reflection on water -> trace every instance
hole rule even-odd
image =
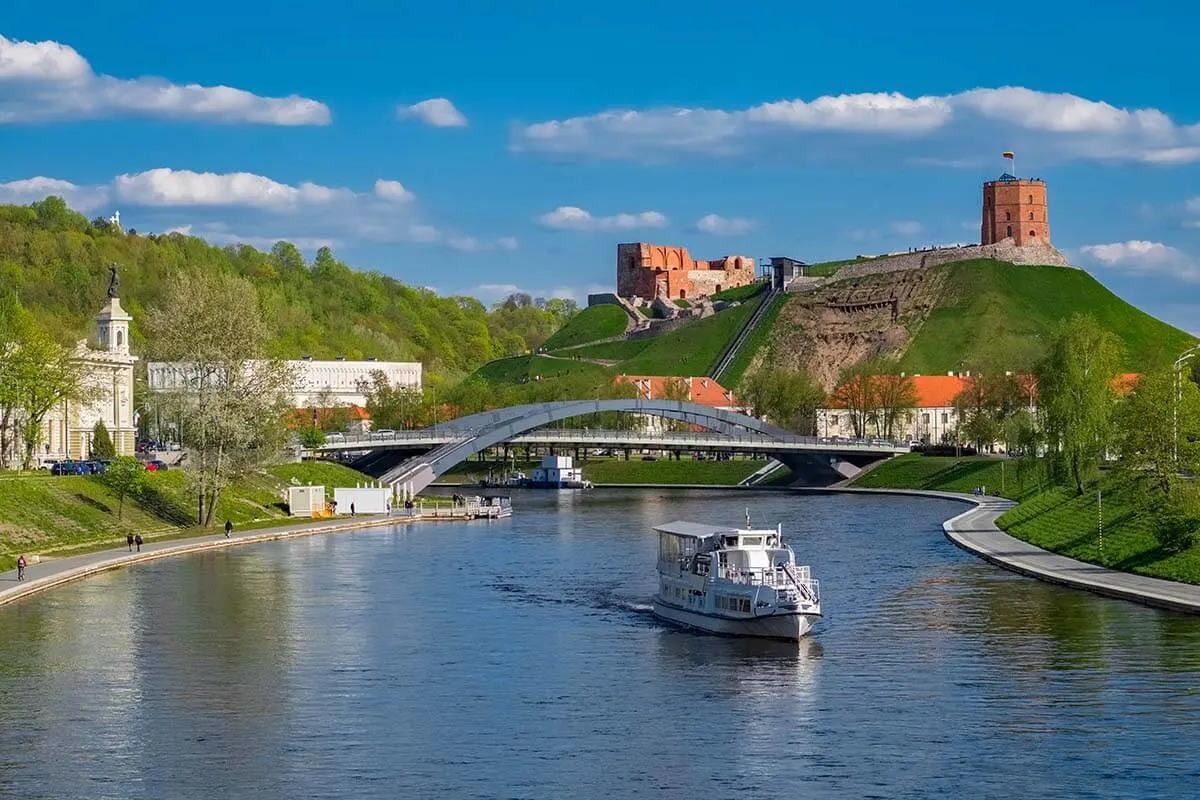
[[[956,506],[914,498],[805,497],[649,491],[526,492],[512,520],[375,530],[247,547],[109,573],[0,610],[0,797],[503,797],[948,796],[1187,796],[1200,775],[1188,733],[1200,724],[1200,621],[1036,583],[977,562],[941,538],[940,523]],[[656,546],[651,526],[675,518],[738,524],[747,504],[757,525],[782,522],[788,539],[822,582],[825,618],[801,645],[708,637],[662,625],[650,613]]]

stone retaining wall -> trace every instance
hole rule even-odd
[[[994,259],[1020,265],[1048,265],[1072,268],[1065,256],[1051,245],[1033,245],[1017,246],[1011,238],[994,244],[970,246],[920,251],[879,258],[843,267],[831,278],[831,282],[877,274],[919,269],[959,261],[978,259]]]

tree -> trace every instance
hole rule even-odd
[[[1111,442],[1113,413],[1115,408],[1114,381],[1121,362],[1122,352],[1120,340],[1113,334],[1103,329],[1092,316],[1075,314],[1059,328],[1038,368],[1039,409],[1048,443],[1063,471],[1069,474],[1077,494],[1083,494],[1085,482],[1096,469],[1099,457]]]
[[[875,417],[877,406],[875,378],[878,373],[874,362],[869,361],[856,364],[843,371],[837,388],[834,393],[834,399],[837,404],[846,410],[854,433],[857,438],[865,437],[868,425]]]
[[[5,393],[13,403],[6,414],[22,447],[22,468],[31,470],[35,450],[42,437],[45,417],[54,408],[70,401],[83,401],[91,394],[84,384],[83,365],[64,347],[57,342],[26,313],[17,315],[14,338],[9,342],[4,359],[4,382],[10,383]]]
[[[179,274],[168,284],[159,303],[147,310],[146,326],[156,359],[180,364],[185,386],[162,395],[161,404],[175,407],[176,416],[182,421],[181,440],[188,452],[188,476],[197,497],[199,525],[210,526],[223,489],[239,477],[279,458],[286,436],[286,422],[292,411],[290,397],[296,378],[284,362],[267,357],[268,331],[258,307],[258,295],[253,286],[243,279],[223,274]]]
[[[788,370],[764,365],[745,375],[738,385],[737,395],[740,400],[750,406],[754,414],[771,420],[774,424],[810,436],[815,430],[816,411],[825,399],[825,393],[815,379],[807,373]]]
[[[891,372],[885,372],[874,377],[877,425],[879,432],[885,439],[892,440],[898,438],[899,428],[905,419],[909,419],[912,411],[917,407],[918,399],[915,384],[911,378]]]
[[[318,427],[309,427],[300,428],[299,435],[299,440],[302,446],[310,449],[322,446],[326,441],[326,437],[323,431]]]
[[[97,459],[110,459],[114,458],[116,454],[114,444],[108,431],[106,426],[102,420],[98,420],[94,426],[90,453],[92,458]]]
[[[369,382],[360,382],[358,389],[366,398],[366,408],[375,429],[389,428],[398,429],[407,429],[418,427],[417,422],[422,418],[425,405],[425,398],[423,392],[415,387],[392,385],[384,372],[380,370],[371,371]],[[486,394],[486,388],[479,387],[479,396]]]
[[[1018,376],[999,371],[970,375],[965,379],[963,388],[954,400],[960,421],[960,441],[963,437],[982,452],[989,445],[1006,437],[1006,423],[1016,413],[1024,408],[1024,390]],[[1005,443],[1011,447],[1012,440]]]
[[[1200,469],[1200,388],[1189,381],[1181,381],[1176,405],[1175,373],[1170,368],[1142,375],[1126,399],[1121,403],[1117,416],[1121,467],[1132,475],[1149,474],[1158,490],[1167,498],[1173,497],[1181,473],[1194,473]]]
[[[126,496],[135,497],[139,496],[144,486],[147,474],[144,465],[133,456],[120,456],[115,458],[108,465],[100,480],[118,497],[118,519],[122,519],[123,509],[123,503]]]

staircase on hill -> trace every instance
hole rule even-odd
[[[717,360],[714,367],[709,371],[708,376],[719,381],[724,373],[733,362],[759,322],[763,319],[780,290],[772,285],[761,297],[760,301],[753,313],[749,316],[736,335]]]

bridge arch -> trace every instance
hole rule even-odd
[[[786,430],[741,413],[683,401],[630,399],[564,401],[514,406],[455,419],[445,424],[444,429],[461,433],[461,438],[420,456],[408,459],[384,473],[379,479],[390,485],[402,484],[407,493],[414,494],[426,488],[434,479],[473,455],[522,434],[558,421],[593,413],[618,412],[658,416],[700,425],[725,434],[756,433],[771,439],[788,438],[794,436]]]

